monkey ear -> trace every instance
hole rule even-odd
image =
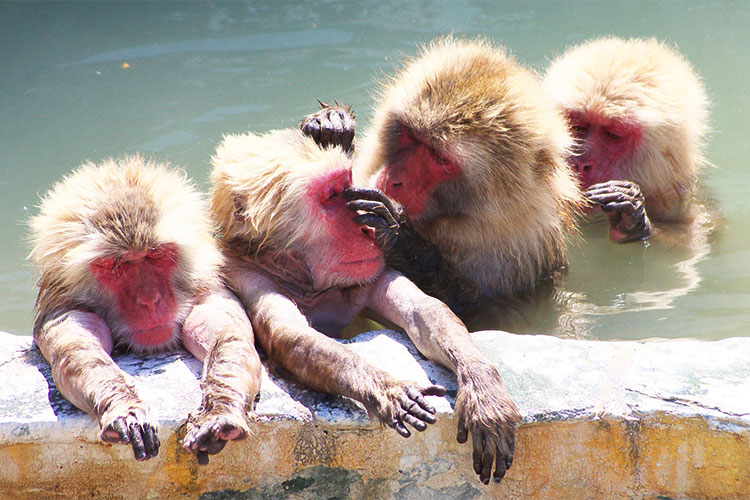
[[[239,195],[235,195],[234,200],[234,205],[235,209],[233,214],[235,219],[244,220],[246,219],[246,200]]]

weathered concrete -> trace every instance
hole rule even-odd
[[[151,357],[121,356],[118,362],[137,379],[138,386],[160,419],[162,448],[157,458],[138,464],[127,447],[96,442],[97,427],[90,417],[70,406],[55,389],[48,365],[27,338],[0,333],[0,498],[19,499],[107,498],[306,499],[463,499],[486,498],[529,499],[618,499],[622,498],[675,499],[750,499],[750,338],[712,342],[682,341],[652,343],[571,341],[541,336],[517,336],[502,332],[480,332],[473,335],[483,351],[496,362],[525,419],[518,431],[515,463],[501,484],[482,485],[472,472],[470,447],[455,442],[455,422],[451,412],[456,386],[454,377],[418,356],[401,333],[372,331],[349,343],[366,359],[402,378],[441,383],[451,389],[448,398],[432,398],[440,413],[438,424],[408,439],[370,423],[360,405],[344,398],[311,393],[292,383],[266,376],[257,408],[260,417],[253,436],[242,443],[231,443],[204,468],[180,448],[181,427],[188,412],[199,406],[199,363],[185,354]]]

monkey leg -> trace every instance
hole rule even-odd
[[[104,320],[95,314],[82,311],[68,311],[45,322],[35,333],[35,342],[51,366],[53,378],[58,389],[74,405],[98,418],[101,430],[99,436],[105,442],[131,444],[136,460],[141,461],[157,456],[160,444],[157,433],[158,426],[145,402],[140,399],[131,378],[117,366],[110,356],[113,345],[111,333]]]
[[[645,239],[651,236],[652,230],[650,221],[646,213],[644,198],[639,186],[635,183],[629,181],[615,180],[590,186],[584,193],[585,198],[591,203],[600,205],[610,225],[610,236],[612,240],[621,243]]]
[[[427,294],[437,298],[446,304],[456,313],[466,312],[479,306],[481,298],[481,293],[478,287],[462,273],[458,269],[453,263],[442,257],[436,245],[420,235],[413,227],[404,210],[399,204],[377,189],[352,187],[343,192],[348,202],[346,207],[358,214],[354,218],[355,222],[368,226],[374,230],[377,243],[383,251],[387,265],[405,275]]]
[[[309,136],[320,146],[324,148],[340,146],[350,157],[354,149],[353,145],[355,126],[355,118],[350,108],[338,105],[328,105],[318,101],[322,109],[310,115],[303,117],[300,126],[303,133]]]
[[[203,397],[200,408],[188,417],[188,429],[183,445],[185,451],[196,454],[199,465],[209,464],[209,456],[220,452],[228,441],[245,439],[250,432],[248,424],[248,412],[252,412],[253,402],[260,388],[261,372],[261,362],[255,349],[252,327],[242,305],[228,290],[210,296],[203,302],[193,308],[183,327],[183,342],[187,349],[204,363],[201,385]]]
[[[474,470],[486,485],[492,476],[499,482],[513,462],[515,428],[520,419],[518,410],[505,389],[497,369],[480,352],[463,323],[443,304],[434,298],[426,295],[405,277],[392,270],[388,270],[373,286],[370,307],[374,312],[402,327],[422,353],[430,359],[452,370],[457,376],[459,387],[455,408],[458,423],[457,442],[464,443],[472,435],[473,458]]]

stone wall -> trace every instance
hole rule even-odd
[[[457,384],[451,374],[422,359],[400,332],[381,331],[364,334],[347,343],[366,359],[403,379],[444,384],[450,391],[445,398],[431,397],[439,412],[438,423],[408,439],[371,423],[360,405],[346,398],[313,393],[296,384],[265,374],[257,409],[259,418],[250,439],[229,445],[204,468],[180,448],[184,419],[199,403],[200,364],[185,353],[141,358],[129,355],[117,357],[121,366],[136,378],[140,391],[159,419],[162,446],[156,459],[136,463],[128,446],[97,443],[97,426],[89,416],[73,408],[56,390],[47,364],[29,338],[0,333],[0,499],[124,498],[283,499],[591,499],[750,499],[750,337],[713,342],[679,341],[641,343],[572,341],[543,336],[519,336],[493,330],[473,334],[482,351],[497,364],[507,387],[524,415],[518,431],[514,464],[501,484],[481,485],[472,470],[470,445],[458,445],[452,409]]]

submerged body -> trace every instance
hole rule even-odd
[[[577,143],[568,162],[578,177],[587,199],[592,205],[589,212],[601,207],[610,223],[610,236],[614,241],[624,242],[648,238],[653,232],[652,222],[688,224],[704,210],[693,203],[695,186],[700,172],[706,163],[703,152],[708,116],[708,100],[702,83],[690,64],[676,49],[654,39],[622,39],[609,37],[589,41],[568,50],[551,64],[544,81],[546,91],[566,116]]]
[[[505,297],[524,292],[553,276],[565,266],[565,234],[572,231],[573,217],[582,198],[565,160],[572,141],[564,119],[545,95],[537,78],[502,50],[481,41],[461,41],[448,38],[434,42],[384,84],[371,128],[357,146],[354,170],[356,183],[374,186],[378,191],[362,189],[352,194],[350,208],[363,216],[359,219],[374,228],[389,265],[404,273],[425,291],[445,301],[456,311],[468,311],[479,304],[481,297]],[[318,138],[317,123],[309,117],[303,121],[303,130]],[[346,114],[341,108],[327,108],[313,116]]]

